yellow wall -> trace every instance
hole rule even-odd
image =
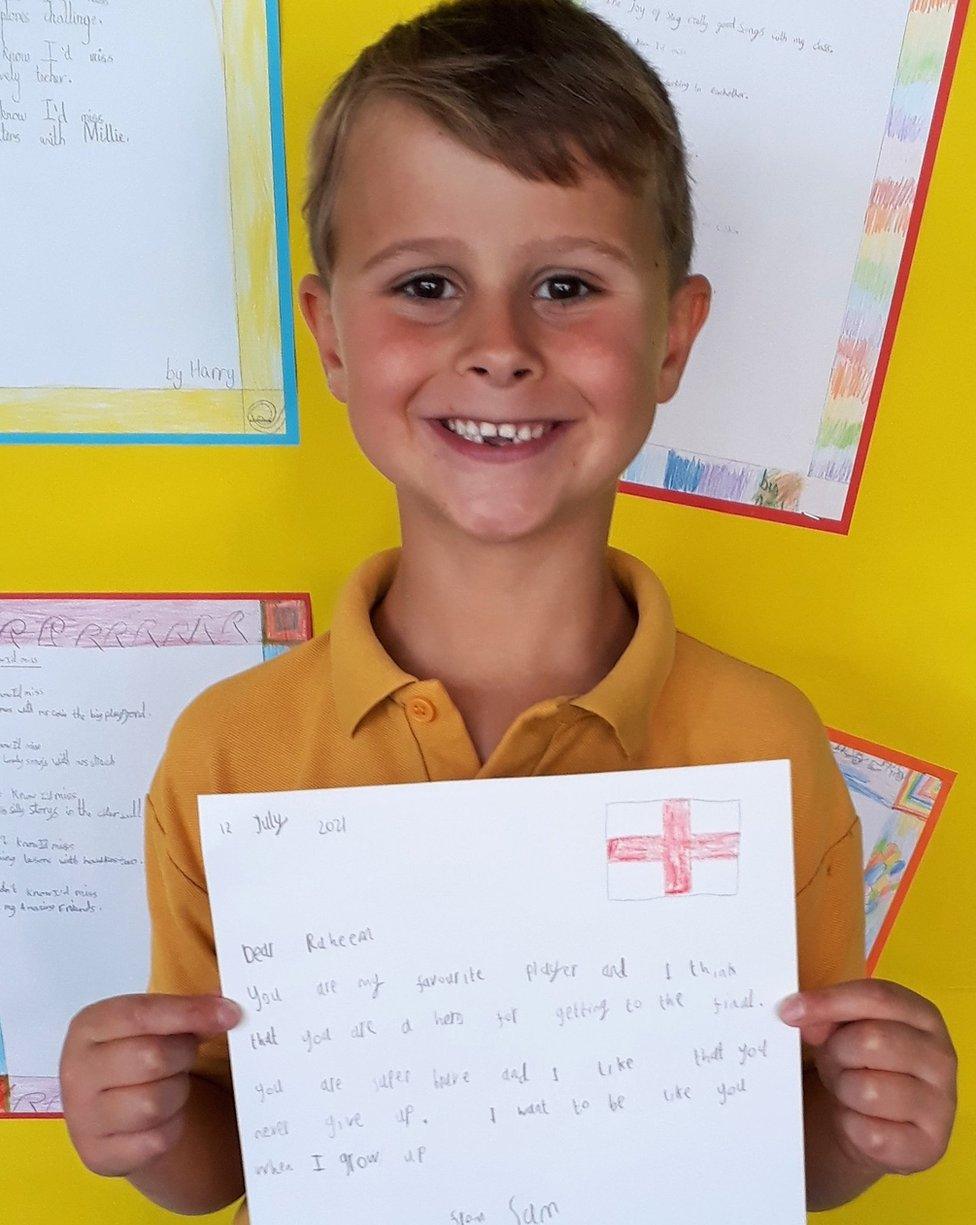
[[[960,776],[877,971],[933,998],[947,1018],[963,1057],[959,1123],[950,1153],[934,1171],[907,1179],[891,1178],[831,1218],[843,1225],[920,1221],[937,1225],[968,1225],[976,1218],[976,975],[972,953],[974,884],[951,885],[954,867],[976,856],[976,602],[973,577],[976,572],[976,365],[973,361],[976,253],[971,220],[976,177],[971,141],[976,121],[976,22],[969,23],[897,341],[851,533],[847,538],[626,496],[620,496],[611,543],[640,555],[660,573],[671,593],[681,628],[792,680],[810,695],[828,724],[957,770]],[[21,591],[311,590],[318,629],[327,627],[338,586],[363,555],[398,542],[391,490],[359,454],[340,407],[328,397],[312,345],[298,318],[302,443],[299,448],[31,447],[0,449],[0,586]],[[100,1179],[81,1168],[60,1121],[0,1124],[0,1216],[8,1222],[143,1225],[172,1219],[118,1181]],[[327,85],[365,43],[424,6],[411,0],[377,0],[341,5],[312,0],[283,0],[284,75],[295,281],[309,266],[299,221],[306,131]]]

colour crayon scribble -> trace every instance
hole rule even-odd
[[[869,971],[876,963],[913,876],[917,869],[955,777],[953,773],[882,747],[830,730],[831,747],[861,822],[864,864],[865,952]]]
[[[923,818],[931,815],[933,807],[939,796],[942,785],[941,780],[920,771],[910,771],[906,777],[905,782],[892,807],[897,811]]]
[[[735,894],[738,890],[738,870],[740,847],[740,814],[738,801],[709,801],[677,798],[653,801],[607,804],[607,833],[608,897],[613,900],[637,900],[687,894]]]
[[[663,488],[685,492],[693,492],[701,496],[740,501],[748,489],[754,482],[754,475],[750,465],[732,465],[720,462],[713,462],[694,456],[686,456],[672,450],[668,452]]]
[[[957,13],[957,0],[912,0],[877,172],[866,214],[864,236],[852,279],[852,287],[809,476],[848,485],[852,478],[872,394],[880,395],[879,362],[889,326],[895,290],[904,258],[950,38]]]
[[[865,895],[866,941],[870,952],[879,935],[897,894],[907,882],[906,872],[916,854],[925,829],[925,822],[913,815],[902,811],[892,811],[865,864]]]

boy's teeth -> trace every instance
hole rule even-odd
[[[489,422],[477,422],[472,419],[450,418],[445,423],[449,429],[470,441],[482,443],[489,439],[493,440],[493,445],[501,445],[516,444],[538,438],[555,426],[553,422],[539,423],[533,426],[510,423],[497,424]]]

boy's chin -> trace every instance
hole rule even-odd
[[[560,525],[553,514],[541,513],[537,515],[526,515],[520,516],[504,515],[485,517],[458,516],[452,523],[459,537],[484,546],[511,546],[522,544],[539,543],[558,534],[562,536],[566,526],[565,519]]]
[[[616,477],[605,488],[592,492],[589,498],[578,497],[567,500],[557,495],[523,499],[470,496],[466,499],[462,490],[455,490],[436,500],[424,494],[408,494],[402,486],[397,490],[401,525],[405,536],[426,535],[431,539],[456,542],[460,546],[509,546],[521,544],[538,544],[544,541],[586,540],[594,533],[606,534],[616,495],[617,481]]]

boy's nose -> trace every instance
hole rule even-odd
[[[534,373],[538,373],[538,363],[534,362],[522,351],[515,352],[511,351],[495,350],[489,353],[482,349],[466,365],[462,363],[460,373],[465,377],[475,374],[485,381],[497,386],[506,386],[521,380],[528,380]]]
[[[459,368],[460,375],[467,377],[472,373],[495,385],[504,386],[517,381],[527,379],[539,370],[540,363],[532,358],[523,347],[514,344],[502,346],[480,346],[474,351],[469,350],[466,359],[462,358]]]
[[[485,302],[469,316],[464,345],[459,359],[459,373],[464,374],[471,371],[502,385],[525,378],[540,368],[539,357],[529,345],[525,323],[519,316],[517,305],[508,300],[503,303],[496,300],[490,303]]]
[[[530,374],[532,370],[528,367],[516,368],[511,373],[513,378],[517,379]],[[476,373],[488,375],[491,371],[486,367],[480,366],[472,367]]]

